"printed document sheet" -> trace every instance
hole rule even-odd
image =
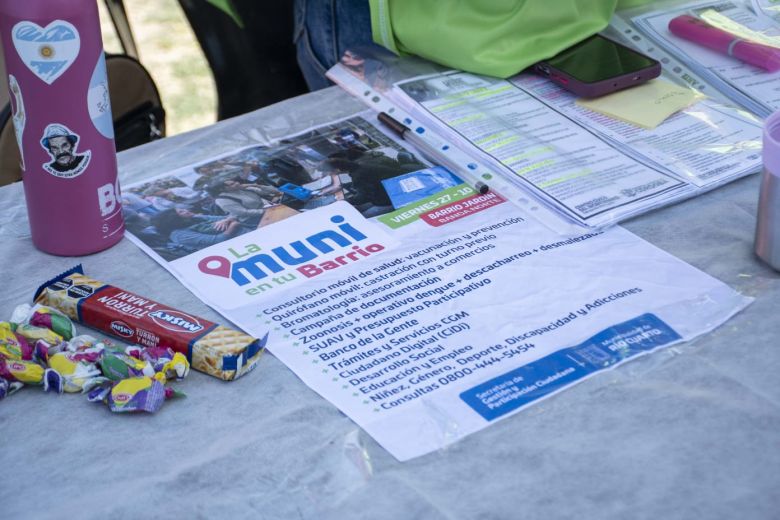
[[[269,333],[268,349],[319,394],[344,412],[398,459],[405,461],[451,444],[599,372],[713,329],[748,304],[750,299],[622,229],[560,237],[495,191],[481,195],[465,184],[455,184],[396,208],[382,195],[383,184],[362,178],[368,168],[402,180],[429,167],[363,116],[338,121],[268,145],[244,148],[124,189],[131,238],[205,302],[250,334],[261,337]]]

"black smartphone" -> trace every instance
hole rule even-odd
[[[546,77],[579,96],[589,98],[597,97],[637,85],[659,76],[661,72],[661,65],[658,61],[603,36],[596,34],[563,51],[552,58],[538,63],[532,68],[538,73]]]

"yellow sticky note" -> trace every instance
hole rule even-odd
[[[704,96],[691,89],[679,86],[666,81],[656,79],[643,84],[595,99],[579,99],[575,102],[580,106],[628,123],[634,124],[647,129],[653,129],[673,114],[704,98]]]

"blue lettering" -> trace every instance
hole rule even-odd
[[[259,280],[268,276],[257,264],[261,263],[273,273],[277,273],[285,269],[275,261],[272,257],[267,254],[257,254],[243,261],[233,263],[231,270],[231,277],[238,285],[242,286],[250,283],[250,279],[247,278],[242,271],[246,271],[254,280]]]
[[[306,239],[311,245],[322,253],[328,253],[334,251],[334,248],[324,242],[326,240],[331,240],[339,247],[344,247],[349,246],[352,242],[335,231],[327,230],[311,236]]]
[[[300,240],[289,244],[299,256],[294,258],[284,247],[277,247],[272,249],[272,252],[284,263],[288,265],[295,265],[307,262],[312,260],[318,256],[317,254],[309,249]]]
[[[278,273],[285,270],[284,266],[293,266],[310,262],[320,255],[301,241],[295,241],[286,246],[275,247],[270,251],[274,256],[267,254],[258,254],[241,261],[232,263],[230,276],[232,280],[240,286],[246,285],[255,280],[260,280],[269,276],[269,273]],[[349,247],[353,242],[350,238],[356,241],[364,240],[368,237],[347,223],[342,215],[336,215],[330,218],[347,237],[334,230],[326,230],[307,237],[305,242],[322,254],[333,252],[337,248]],[[234,256],[239,256],[231,249]],[[288,246],[293,252],[287,250]],[[358,249],[364,256],[368,256],[362,252]]]

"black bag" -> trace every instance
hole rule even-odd
[[[165,136],[165,112],[156,85],[146,69],[135,59],[126,55],[107,55],[106,62],[114,125],[116,148],[118,152]]]

